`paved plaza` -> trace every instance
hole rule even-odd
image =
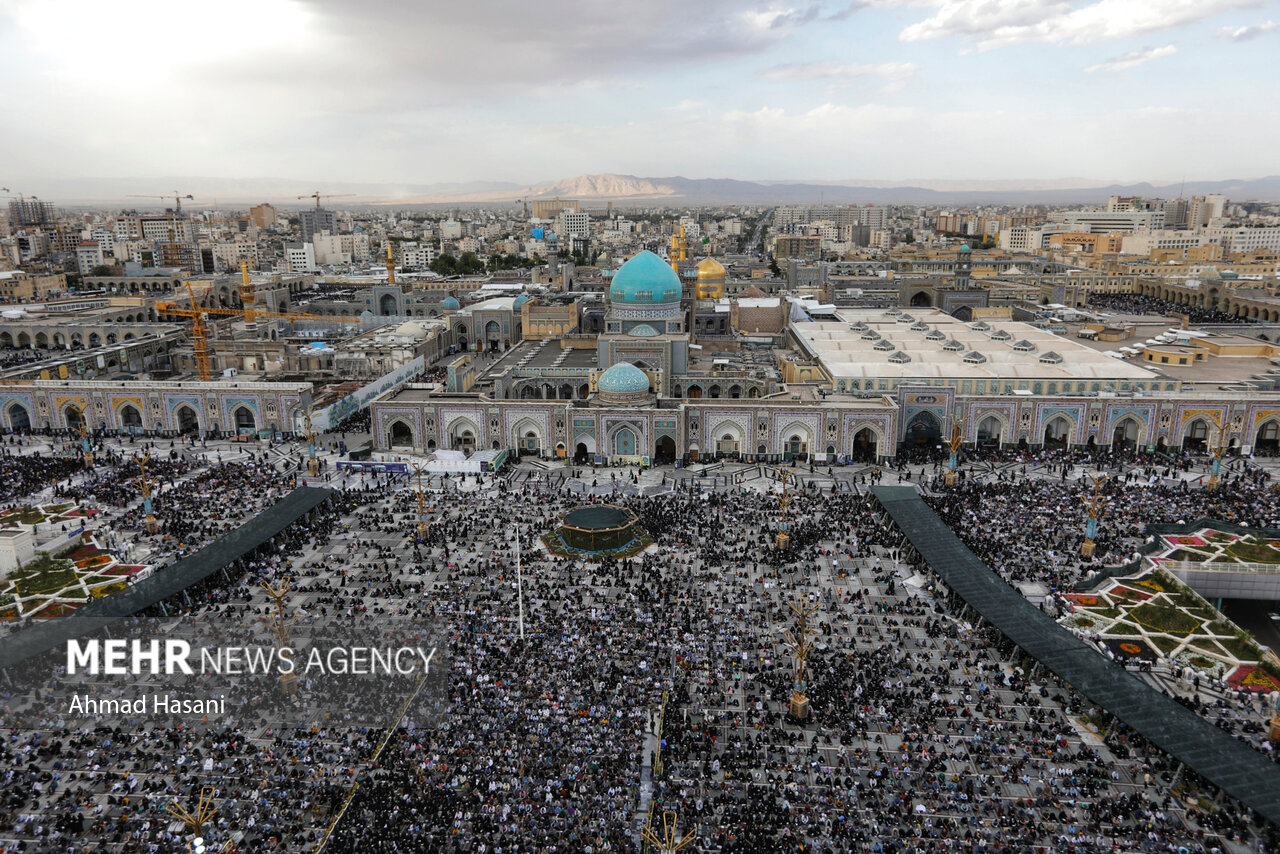
[[[306,475],[305,449],[292,444],[158,441],[148,451],[165,466],[154,499],[161,533],[146,535],[130,460],[146,442],[104,439],[97,474],[74,473],[26,494],[21,503],[68,498],[104,512],[89,524],[132,561],[165,565],[200,548],[303,483],[336,489],[333,500],[230,581],[214,579],[168,605],[167,619],[258,624],[270,605],[259,584],[288,578],[299,632],[341,621],[376,634],[381,621],[410,611],[446,626],[448,685],[386,714],[380,726],[354,726],[333,716],[300,719],[267,706],[239,708],[184,728],[106,727],[70,716],[50,725],[44,695],[6,695],[0,850],[146,852],[185,851],[189,830],[164,809],[175,802],[194,809],[202,787],[211,786],[217,813],[202,831],[215,846],[232,839],[241,851],[597,852],[639,850],[641,827],[671,810],[700,851],[1274,851],[1277,828],[1262,825],[1012,649],[994,631],[953,612],[898,551],[898,541],[871,513],[871,484],[915,484],[991,568],[1032,593],[1063,585],[1090,570],[1069,552],[1084,525],[1072,517],[1053,530],[1019,527],[1009,502],[1034,515],[1045,503],[1079,491],[1080,464],[1012,457],[967,463],[963,484],[945,488],[937,463],[790,468],[789,549],[776,551],[780,481],[775,469],[733,462],[647,470],[523,462],[498,475],[423,478],[428,531],[418,544],[416,479],[336,472],[333,444],[361,440],[353,433],[321,437],[321,474]],[[595,564],[552,557],[539,541],[567,509],[594,499],[626,504],[656,542],[636,558]],[[1108,467],[1117,485],[1108,553],[1123,554],[1140,541],[1139,515],[1196,510],[1205,473],[1197,465]],[[1139,674],[1265,752],[1266,700],[1196,680],[1161,662]],[[1269,514],[1271,461],[1236,462],[1214,503],[1242,518]],[[802,726],[786,717],[794,670],[784,631],[796,628],[790,604],[815,609],[807,685],[813,718]],[[14,457],[70,457],[79,441],[39,439],[3,447]],[[36,481],[38,465],[7,463]]]

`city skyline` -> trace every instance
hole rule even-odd
[[[141,0],[105,7],[83,3],[0,1],[0,40],[9,77],[24,81],[26,96],[5,101],[7,184],[57,177],[320,176],[343,182],[501,181],[526,185],[588,172],[775,181],[943,182],[1083,178],[1082,185],[1262,177],[1276,172],[1263,147],[1232,142],[1229,129],[1238,122],[1256,139],[1280,129],[1280,115],[1256,106],[1276,100],[1273,66],[1280,3],[1254,0],[1148,3],[1126,0],[997,2],[705,3],[693,15],[670,3],[622,3],[578,9],[572,4],[488,4],[485,10],[272,0],[222,3],[216,13]]]

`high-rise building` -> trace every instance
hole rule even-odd
[[[1213,220],[1224,216],[1226,204],[1226,196],[1219,194],[1209,194],[1211,195],[1193,197],[1190,202],[1187,217],[1187,227],[1192,229],[1208,226]]]
[[[1188,202],[1184,199],[1166,200],[1163,204],[1163,209],[1165,216],[1165,227],[1169,229],[1183,229],[1187,227],[1188,217]]]
[[[277,222],[276,208],[268,203],[264,203],[250,208],[250,219],[253,224],[259,228],[266,228],[274,226]]]
[[[9,217],[11,226],[15,227],[49,225],[53,223],[55,216],[53,204],[33,198],[14,199],[9,202]]]
[[[300,225],[303,243],[310,243],[315,235],[325,231],[332,233],[337,233],[336,214],[321,207],[303,209],[300,215]]]
[[[537,200],[530,202],[530,217],[536,219],[552,219],[563,210],[570,210],[576,212],[580,210],[580,202],[576,200],[563,200],[558,198],[553,200]]]
[[[558,235],[566,239],[572,237],[590,237],[590,218],[589,213],[564,209],[555,218],[555,229]]]

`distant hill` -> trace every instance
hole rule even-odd
[[[1079,188],[937,190],[918,186],[873,186],[802,183],[766,183],[729,179],[691,179],[679,176],[654,178],[607,174],[580,176],[524,190],[528,198],[545,199],[557,196],[570,199],[627,201],[662,200],[692,204],[740,203],[751,204],[800,204],[807,203],[854,204],[879,203],[952,205],[976,203],[1046,204],[1103,203],[1110,194],[1177,198],[1180,189],[1185,196],[1222,193],[1234,200],[1280,200],[1280,176],[1249,180],[1232,180],[1155,186],[1147,183]]]
[[[745,204],[906,204],[939,205],[994,204],[1097,204],[1114,194],[1165,198],[1220,193],[1235,201],[1256,200],[1280,201],[1280,175],[1248,180],[1199,181],[1159,186],[1146,183],[1066,188],[1051,180],[1038,182],[1038,187],[1019,188],[1012,182],[973,182],[943,181],[939,186],[976,185],[971,189],[941,189],[922,186],[884,186],[882,182],[856,183],[764,182],[730,179],[691,179],[680,176],[648,177],[607,173],[579,176],[527,187],[508,182],[461,182],[428,184],[328,182],[273,178],[233,179],[198,177],[54,179],[32,182],[42,197],[63,205],[158,207],[163,202],[127,198],[133,192],[163,192],[163,187],[176,187],[197,197],[186,205],[194,209],[265,202],[300,208],[309,201],[296,198],[317,191],[344,195],[327,203],[332,207],[382,205],[386,206],[512,204],[518,199],[573,199],[602,204],[610,201],[624,205],[649,202],[682,205]]]

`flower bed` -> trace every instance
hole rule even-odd
[[[1280,691],[1280,681],[1257,665],[1245,665],[1238,668],[1227,677],[1227,683],[1237,690],[1257,692],[1269,692]]]
[[[129,577],[150,569],[147,565],[118,563],[114,555],[101,549],[90,535],[82,545],[66,547],[64,554],[75,558],[71,560],[61,555],[54,557],[42,552],[39,557],[5,579],[0,579],[0,609],[11,605],[12,619],[46,619],[63,615],[88,600],[104,597],[127,588]]]
[[[104,571],[104,575],[123,577],[131,576],[147,568],[143,565],[131,565],[119,564]]]
[[[1131,602],[1140,603],[1149,600],[1153,595],[1151,592],[1141,591],[1128,587],[1122,586],[1117,586],[1108,591],[1109,595],[1115,598],[1122,599]]]
[[[1112,640],[1104,640],[1104,645],[1118,658],[1136,658],[1148,661],[1155,661],[1158,657],[1156,652],[1144,641],[1139,639]]]
[[[1231,667],[1220,659],[1206,655],[1194,649],[1186,649],[1175,656],[1175,661],[1182,666],[1191,668],[1212,678],[1221,679]]]

